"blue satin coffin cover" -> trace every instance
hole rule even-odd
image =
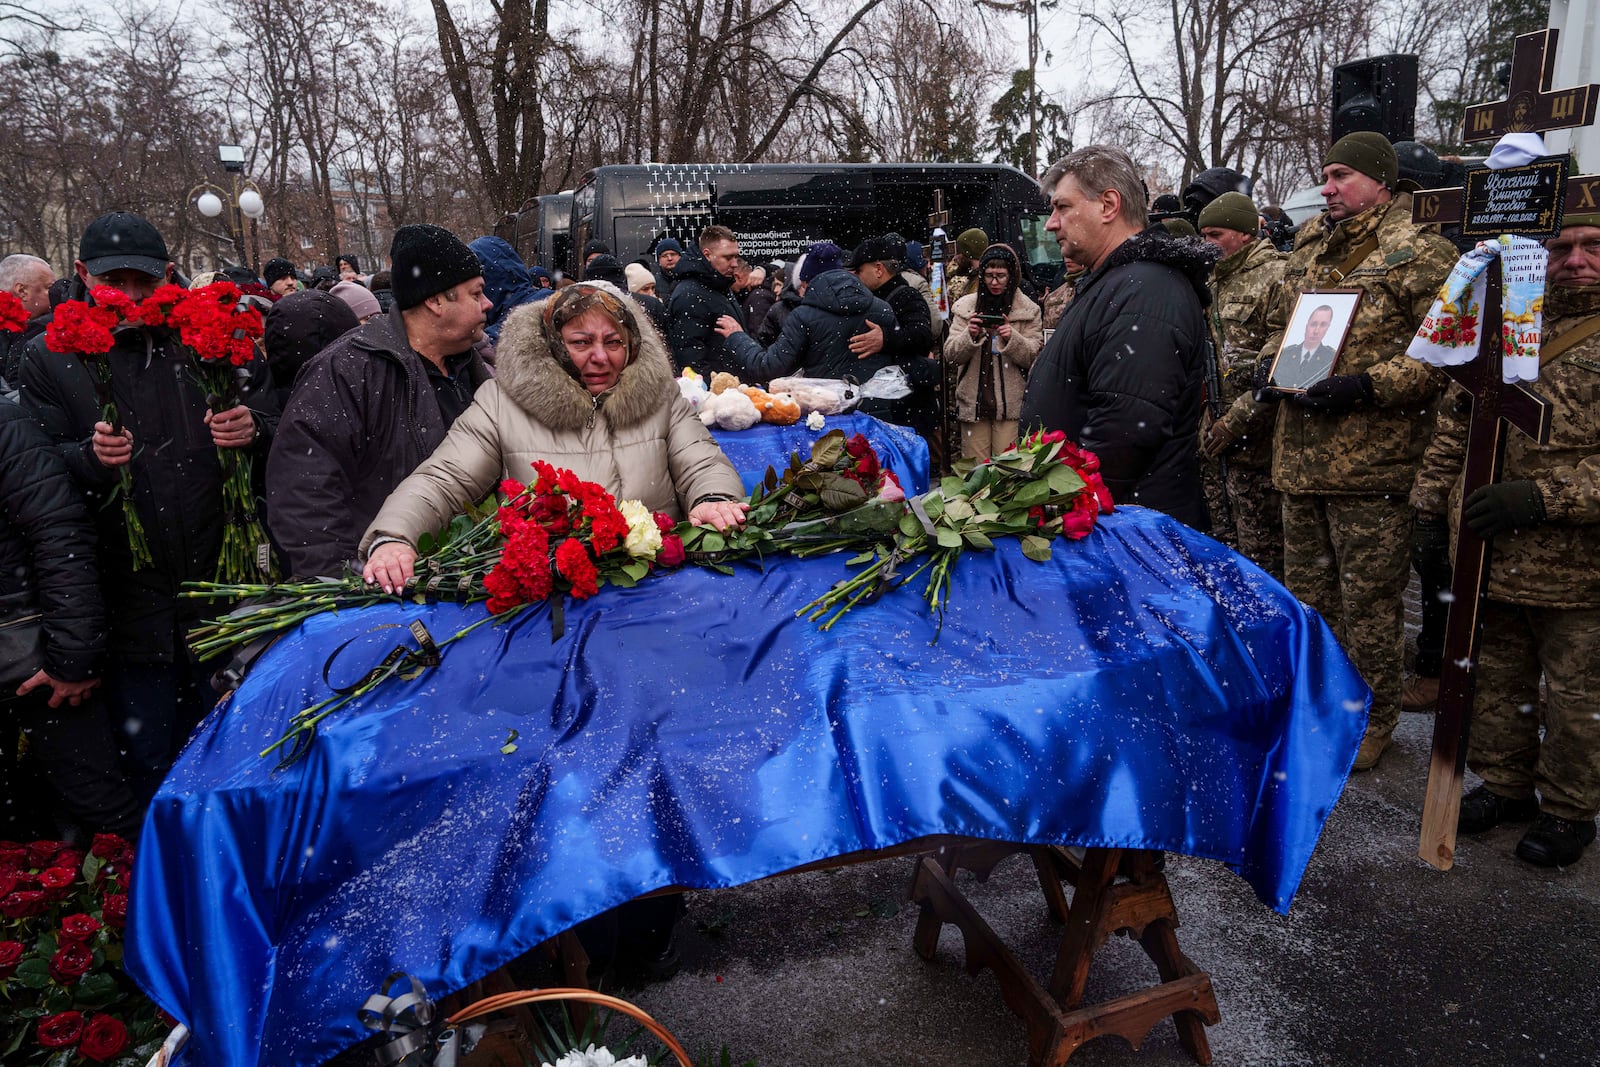
[[[877,453],[883,467],[895,473],[906,495],[913,496],[927,492],[930,487],[930,457],[927,443],[910,429],[861,414],[828,416],[822,431],[810,431],[803,422],[784,426],[764,423],[743,431],[712,430],[712,435],[737,470],[747,490],[751,490],[763,479],[768,466],[775,466],[781,474],[792,452],[808,459],[814,441],[829,432],[839,429],[847,435],[862,433]]]
[[[482,616],[482,606],[391,606],[319,616],[288,636],[260,661],[233,700],[210,716],[164,783],[146,819],[134,885],[127,966],[143,988],[194,1031],[190,1063],[234,1066],[320,1062],[363,1037],[355,1011],[390,971],[416,974],[435,997],[465,986],[570,925],[651,889],[732,886],[820,859],[940,833],[1038,843],[1148,847],[1217,859],[1237,869],[1267,905],[1286,911],[1363,735],[1370,694],[1322,621],[1255,566],[1160,513],[1122,508],[1082,542],[1057,541],[1052,562],[1031,563],[1009,539],[991,553],[968,552],[957,567],[941,637],[916,589],[902,589],[854,612],[827,634],[792,613],[847,572],[842,556],[780,563],[733,577],[686,570],[569,606],[564,637],[553,644],[545,607],[501,628],[483,627],[447,650],[442,665],[411,683],[393,681],[325,721],[307,758],[283,773],[258,756],[294,711],[327,695],[320,670],[334,646],[363,634],[332,669],[335,682],[355,680],[405,633],[392,625],[419,617],[441,639]]]

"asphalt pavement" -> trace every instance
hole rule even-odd
[[[1282,917],[1257,901],[1247,885],[1219,863],[1173,856],[1167,870],[1181,923],[1180,943],[1192,960],[1211,973],[1222,1019],[1209,1033],[1216,1064],[1241,1066],[1404,1065],[1600,1065],[1600,848],[1566,871],[1533,868],[1512,856],[1520,826],[1460,840],[1454,869],[1441,873],[1417,858],[1418,833],[1432,718],[1408,713],[1377,771],[1353,777],[1329,821],[1289,915]],[[946,926],[935,961],[925,963],[910,947],[917,909],[904,903],[913,861],[901,858],[832,872],[797,875],[690,897],[690,915],[679,931],[685,969],[673,980],[627,994],[695,1049],[727,1046],[737,1064],[753,1057],[762,1067],[828,1063],[880,1067],[1017,1067],[1027,1061],[1024,1028],[1003,1004],[992,973],[966,974],[960,933]],[[985,885],[961,876],[970,899],[1038,976],[1047,978],[1059,932],[1045,912],[1031,863],[1019,855],[1003,863]],[[1093,1040],[1072,1057],[1072,1065],[1187,1064],[1170,1022],[1162,1022],[1137,1052],[1116,1036]],[[1103,1000],[1155,980],[1153,967],[1136,943],[1117,937],[1096,957],[1086,1000]]]

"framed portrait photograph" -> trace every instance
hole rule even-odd
[[[1362,293],[1359,289],[1306,290],[1300,294],[1273,362],[1270,380],[1271,386],[1288,391],[1303,391],[1330,375],[1349,334]]]

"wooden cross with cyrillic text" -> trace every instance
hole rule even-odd
[[[1420,858],[1441,869],[1450,869],[1453,859],[1481,635],[1479,614],[1488,579],[1489,544],[1475,534],[1463,517],[1458,522],[1455,560],[1431,758],[1419,845]],[[1542,444],[1549,440],[1552,405],[1522,383],[1505,383],[1502,377],[1502,271],[1498,257],[1490,267],[1482,312],[1478,356],[1467,364],[1440,368],[1471,396],[1471,411],[1463,475],[1462,499],[1501,476],[1507,423]],[[1515,43],[1507,99],[1466,108],[1464,142],[1496,139],[1513,132],[1537,132],[1591,125],[1595,120],[1600,84],[1551,91],[1549,86],[1555,63],[1556,29],[1518,36]],[[1422,191],[1413,196],[1413,221],[1422,225],[1469,222],[1464,188]],[[1600,174],[1566,178],[1565,211],[1600,211]]]

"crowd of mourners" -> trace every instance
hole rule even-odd
[[[1058,430],[1097,455],[1116,504],[1150,507],[1230,543],[1324,616],[1374,693],[1356,771],[1380,762],[1403,710],[1427,710],[1438,697],[1451,538],[1458,516],[1493,544],[1469,763],[1482,780],[1462,801],[1462,832],[1527,821],[1515,852],[1536,865],[1571,864],[1593,839],[1600,802],[1600,264],[1600,215],[1570,215],[1550,249],[1540,391],[1554,403],[1553,432],[1543,447],[1512,434],[1500,480],[1461,499],[1467,395],[1405,351],[1459,252],[1449,236],[1412,222],[1411,195],[1429,176],[1402,172],[1394,148],[1379,134],[1351,134],[1330,147],[1321,170],[1326,211],[1294,232],[1251,200],[1245,177],[1218,167],[1154,206],[1130,157],[1108,145],[1074,150],[1041,178],[1065,272],[1038,279],[1014,242],[968,227],[948,245],[940,305],[927,246],[889,232],[845,248],[824,240],[767,264],[746,261],[736,232],[712,224],[685,242],[663,235],[642,258],[624,264],[599,240],[583,248],[576,278],[529,264],[499,236],[465,242],[437,225],[406,225],[395,233],[386,268],[369,274],[353,256],[309,272],[284,258],[184,279],[150,220],[116,210],[88,224],[71,265],[15,254],[0,261],[0,284],[30,315],[20,332],[0,333],[0,767],[8,801],[0,837],[138,834],[142,813],[175,756],[239,666],[194,659],[185,632],[217,605],[178,596],[181,584],[214,577],[226,514],[218,449],[249,450],[278,571],[297,577],[358,575],[391,589],[408,579],[421,535],[537,458],[569,468],[670,514],[721,527],[743,521],[743,487],[672,381],[686,367],[762,383],[787,375],[855,380],[864,390],[860,410],[924,435],[939,468],[962,456],[983,461],[1034,429]],[[45,344],[54,308],[106,286],[139,301],[167,282],[195,287],[227,279],[266,316],[240,405],[217,412],[168,328],[120,329],[106,359],[118,420],[106,422],[88,360]],[[1332,288],[1363,294],[1324,373],[1306,388],[1284,388],[1272,368],[1302,294]],[[1414,669],[1406,678],[1403,596],[1414,567],[1425,595]],[[136,566],[116,496],[126,470],[152,561]],[[1295,350],[1321,348],[1309,329]]]

